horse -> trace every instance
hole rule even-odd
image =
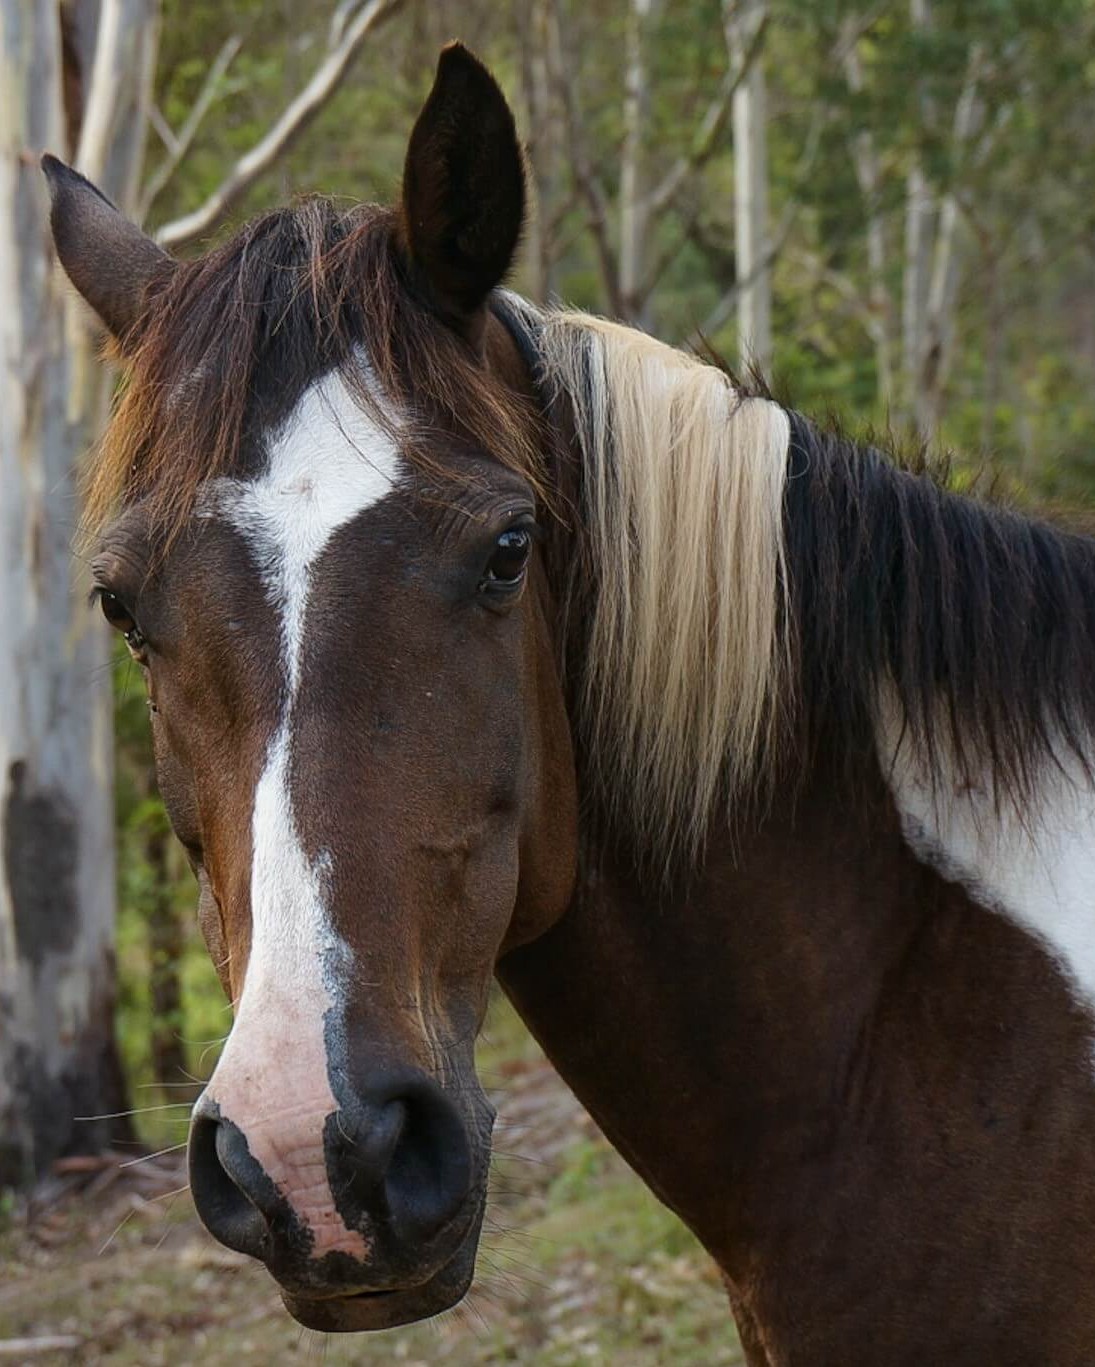
[[[750,1366],[1095,1362],[1095,542],[1029,518],[802,416],[714,364],[617,323],[525,301],[503,288],[526,216],[522,153],[503,92],[471,52],[447,47],[408,144],[400,204],[343,209],[318,198],[260,216],[198,260],[174,261],[71,169],[46,158],[56,250],[73,284],[106,326],[127,376],[87,480],[96,598],[144,672],[161,794],[199,882],[199,919],[235,1021],[192,1117],[188,1158],[193,1201],[214,1238],[264,1262],[297,1320],[319,1330],[382,1329],[443,1311],[470,1286],[485,1198],[493,1118],[472,1061],[493,975],[618,1151],[697,1236],[719,1266]]]

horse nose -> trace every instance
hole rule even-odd
[[[304,1169],[324,1168],[332,1202],[346,1231],[372,1228],[408,1251],[443,1230],[466,1202],[472,1182],[471,1148],[460,1113],[438,1084],[424,1074],[409,1070],[374,1077],[337,1111],[315,1120],[315,1166],[305,1163]],[[191,1123],[189,1161],[191,1189],[197,1212],[211,1234],[228,1247],[268,1262],[295,1241],[294,1230],[309,1225],[309,1209],[300,1205],[301,1196],[314,1202],[315,1192],[297,1193],[281,1172],[277,1183],[252,1154],[245,1129],[211,1106],[198,1105]]]
[[[197,1107],[191,1121],[188,1149],[188,1166],[192,1197],[203,1224],[224,1246],[263,1260],[269,1255],[271,1225],[282,1202],[272,1182],[250,1153],[245,1137],[236,1125],[214,1113],[203,1113]]]
[[[427,1241],[453,1219],[467,1199],[472,1179],[472,1160],[465,1126],[454,1104],[431,1078],[415,1071],[402,1071],[370,1079],[369,1086],[327,1121],[325,1139],[327,1166],[333,1190],[342,1192],[338,1207],[352,1228],[369,1218],[388,1224],[400,1242],[411,1244]]]

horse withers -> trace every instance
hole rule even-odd
[[[493,972],[620,1152],[699,1236],[723,1270],[750,1364],[1083,1364],[1095,1361],[1095,788],[1095,546],[945,490],[935,479],[825,432],[708,365],[627,328],[499,293],[525,217],[522,163],[511,114],[494,80],[462,46],[448,47],[409,144],[400,206],[343,210],[319,199],[260,217],[207,257],[174,262],[72,171],[47,158],[57,250],[70,277],[110,330],[129,376],[89,475],[97,597],[146,674],[162,796],[199,879],[201,924],[236,1020],[191,1122],[190,1179],[198,1211],[215,1237],[264,1261],[304,1325],[349,1330],[392,1326],[451,1306],[470,1284],[484,1202],[492,1120],[471,1057]]]

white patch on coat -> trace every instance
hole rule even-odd
[[[925,766],[902,736],[895,704],[883,706],[879,728],[879,754],[900,815],[905,836],[914,852],[948,879],[960,883],[978,903],[1001,914],[1034,936],[1059,966],[1079,1004],[1095,1010],[1095,790],[1076,756],[1060,746],[1057,764],[1044,764],[1034,802],[1020,814],[1006,801],[997,810],[989,781],[969,788],[946,779],[933,789]]]
[[[315,1258],[335,1249],[363,1258],[368,1251],[361,1233],[347,1229],[336,1210],[327,1179],[323,1141],[323,1123],[339,1106],[328,1081],[324,1020],[352,966],[352,951],[331,925],[327,905],[329,854],[310,862],[302,846],[294,815],[290,778],[293,706],[300,686],[307,609],[313,568],[337,530],[392,492],[401,472],[396,442],[361,409],[336,373],[312,385],[270,445],[267,469],[257,480],[218,480],[202,500],[203,515],[223,518],[242,534],[281,622],[284,693],[280,717],[255,791],[252,815],[251,948],[244,986],[231,1032],[206,1093],[243,1132],[252,1154],[313,1231]]]

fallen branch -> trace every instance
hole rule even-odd
[[[53,1335],[31,1338],[16,1338],[0,1340],[0,1357],[25,1357],[49,1352],[72,1351],[81,1347],[82,1340],[77,1335]]]

